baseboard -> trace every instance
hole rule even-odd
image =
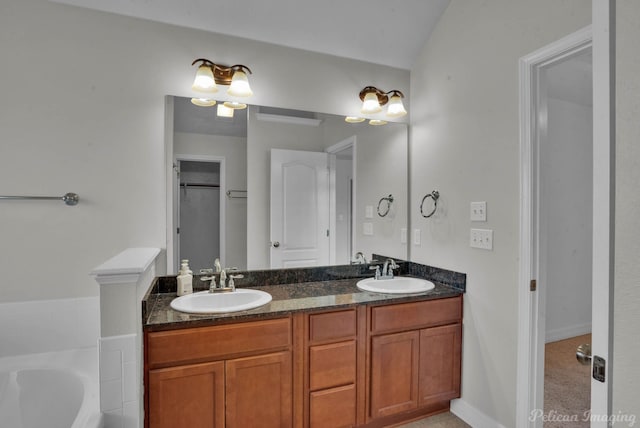
[[[589,321],[589,323],[580,324],[547,331],[546,334],[545,343],[548,343],[566,339],[591,333],[592,325]]]
[[[472,406],[462,399],[451,400],[450,407],[450,411],[459,418],[474,428],[506,428],[505,426],[499,423],[484,413]]]

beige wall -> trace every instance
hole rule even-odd
[[[87,275],[96,266],[128,247],[165,247],[164,95],[192,96],[190,88],[194,73],[193,58],[206,57],[226,64],[245,63],[252,68],[251,84],[255,94],[251,103],[348,115],[359,109],[358,91],[369,84],[409,91],[409,71],[397,69],[150,22],[38,0],[3,0],[0,4],[0,50],[2,69],[0,108],[0,194],[61,195],[70,191],[80,194],[80,205],[69,208],[58,202],[3,201],[0,211],[0,272],[0,302],[98,295],[97,283]]]
[[[465,404],[505,427],[515,427],[516,398],[517,310],[519,207],[519,170],[518,59],[591,23],[591,4],[582,0],[564,1],[530,1],[496,0],[480,2],[452,0],[414,66],[411,75],[411,224],[422,231],[422,246],[411,246],[411,258],[415,261],[467,273],[467,292],[465,296],[462,397]],[[494,229],[494,250],[486,251],[469,248],[469,231],[471,227]],[[441,195],[438,212],[432,219],[423,219],[418,212],[421,197],[437,188]],[[469,219],[470,201],[487,201],[487,223],[471,223]]]
[[[640,324],[640,233],[640,140],[640,51],[637,46],[640,39],[640,3],[635,0],[617,0],[616,5],[616,117],[615,128],[616,136],[615,211],[614,326],[613,349],[613,415],[623,414],[635,415],[637,424],[640,417],[640,402],[637,391],[640,384],[640,370],[637,365],[640,352],[639,328]],[[629,422],[622,421],[614,426],[629,427]]]

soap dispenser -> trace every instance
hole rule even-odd
[[[192,281],[193,283],[193,276],[188,264],[188,260],[185,259],[181,261],[181,267],[178,273],[177,280],[177,295],[180,296],[193,293]]]

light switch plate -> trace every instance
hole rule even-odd
[[[400,233],[400,240],[401,244],[407,244],[408,235],[407,232],[407,228],[401,228]]]
[[[373,206],[367,206],[369,205],[365,206],[365,218],[373,218]]]
[[[476,248],[488,250],[493,250],[493,230],[477,229],[470,229],[470,245],[472,248]]]
[[[421,230],[419,229],[414,229],[413,236],[413,241],[414,245],[419,246],[421,245]]]
[[[470,202],[470,221],[486,221],[487,217],[486,216],[486,200],[481,202]]]
[[[374,234],[373,231],[373,223],[369,222],[365,222],[364,224],[363,222],[363,235],[371,236]]]

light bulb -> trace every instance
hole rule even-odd
[[[400,95],[395,93],[390,99],[386,114],[389,117],[399,117],[403,116],[407,114],[407,112],[404,107]]]
[[[207,92],[212,93],[218,91],[213,75],[213,73],[210,67],[204,64],[201,64],[198,69],[192,86],[192,89],[196,91]]]
[[[247,97],[253,95],[253,93],[250,87],[247,76],[242,70],[236,70],[233,75],[229,89],[227,91],[228,94],[232,96],[243,97]]]
[[[361,110],[362,114],[374,114],[380,112],[382,109],[379,103],[378,98],[375,92],[368,92],[365,96],[363,102]]]

